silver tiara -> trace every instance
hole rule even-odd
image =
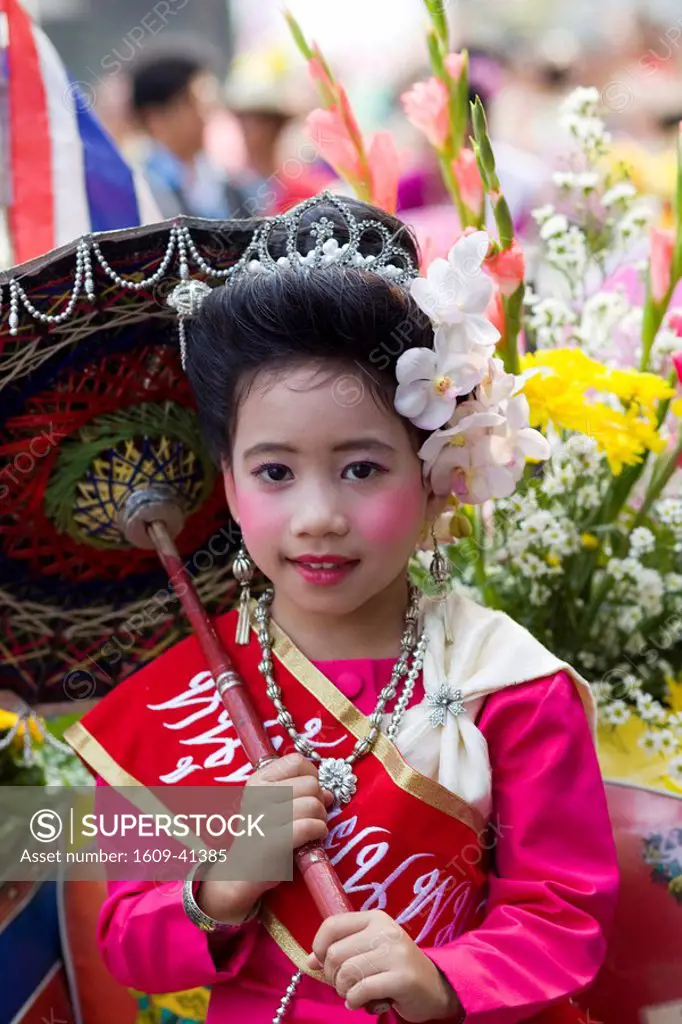
[[[358,220],[349,206],[335,194],[325,190],[283,214],[268,218],[256,229],[248,246],[238,261],[220,275],[227,287],[238,277],[293,270],[305,272],[332,264],[359,268],[380,275],[398,286],[407,286],[420,273],[408,251],[395,241],[395,235],[378,220]],[[175,308],[178,316],[182,366],[186,363],[185,319],[196,315],[205,297],[212,289],[204,283],[196,280],[183,280],[169,296],[168,303]],[[349,239],[343,242],[335,236],[341,226],[323,214],[307,226],[316,243],[304,254],[299,249],[301,219],[308,211],[322,205],[335,207],[340,214]],[[283,227],[285,234],[285,254],[275,258],[270,251],[272,235]],[[363,240],[370,234],[380,239],[381,247],[377,253],[365,255],[361,252]],[[281,252],[281,239],[277,245]]]

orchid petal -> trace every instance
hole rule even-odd
[[[425,348],[414,348],[408,350],[401,355],[396,365],[396,376],[399,384],[408,384],[418,380],[429,381],[436,375],[436,355],[433,350]]]
[[[447,423],[455,407],[456,398],[448,399],[438,396],[429,396],[426,406],[418,416],[414,417],[410,417],[415,425],[419,428],[426,430],[435,430]]]
[[[423,411],[428,401],[428,384],[422,381],[412,381],[398,386],[394,399],[394,407],[399,414],[411,420]]]
[[[470,315],[466,317],[465,328],[470,339],[478,345],[489,347],[494,346],[500,338],[500,334],[497,328],[488,320],[483,316]]]
[[[525,428],[519,431],[515,439],[516,445],[527,458],[539,460],[547,460],[552,452],[548,441],[540,432],[532,428]]]
[[[480,268],[487,254],[489,246],[489,235],[484,231],[477,231],[467,235],[462,236],[451,249],[448,255],[448,261],[455,265],[466,274],[471,274]]]

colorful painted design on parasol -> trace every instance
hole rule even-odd
[[[120,414],[98,418],[82,429],[78,440],[69,439],[63,444],[45,496],[46,511],[59,529],[98,548],[121,548],[122,539],[117,519],[127,499],[135,492],[152,484],[164,484],[169,488],[186,516],[199,510],[212,491],[216,478],[216,472],[205,449],[194,412],[168,402],[160,406],[146,402]]]

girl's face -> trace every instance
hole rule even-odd
[[[335,377],[309,366],[276,375],[260,375],[240,404],[230,467],[224,467],[226,493],[231,512],[241,527],[246,546],[255,563],[272,582],[278,596],[306,612],[337,616],[350,614],[404,578],[407,564],[427,520],[435,519],[441,504],[422,483],[422,467],[401,417],[379,404],[359,374],[340,373]]]

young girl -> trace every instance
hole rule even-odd
[[[185,359],[206,438],[222,466],[229,509],[242,531],[245,551],[273,588],[252,609],[246,644],[236,642],[236,611],[215,623],[280,754],[287,755],[256,772],[248,765],[193,637],[125,681],[71,730],[71,741],[105,784],[290,786],[294,796],[293,847],[322,839],[355,909],[322,922],[300,878],[280,885],[218,881],[208,872],[187,882],[184,901],[176,883],[111,882],[98,929],[102,956],[119,982],[148,993],[212,986],[209,1024],[243,1021],[341,1024],[371,1001],[392,1001],[386,1020],[506,1024],[579,1020],[570,998],[590,984],[602,963],[617,887],[615,855],[591,729],[592,707],[588,685],[505,615],[479,606],[463,596],[421,596],[407,583],[410,556],[442,511],[453,486],[466,502],[511,494],[528,453],[543,451],[540,438],[524,423],[525,404],[493,355],[496,333],[483,315],[491,287],[481,267],[487,239],[479,234],[460,241],[456,262],[439,264],[427,280],[416,279],[417,254],[403,224],[373,208],[326,194],[265,226],[232,279],[209,294],[187,332]]]

